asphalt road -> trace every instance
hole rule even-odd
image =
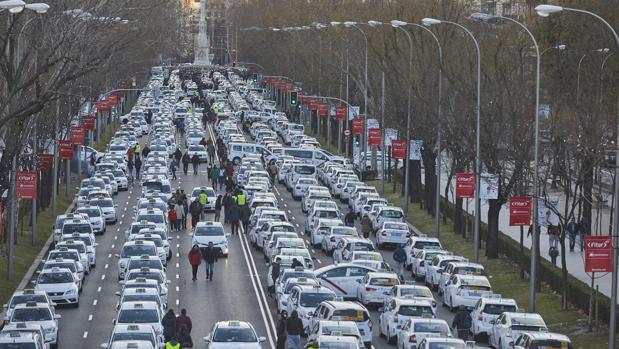
[[[275,326],[276,306],[274,300],[266,298],[267,268],[261,251],[252,249],[245,235],[229,236],[229,257],[217,260],[213,281],[206,281],[204,268],[200,267],[198,281],[191,281],[191,270],[186,256],[191,246],[191,236],[189,230],[171,233],[172,259],[168,262],[167,276],[170,281],[168,299],[169,307],[178,312],[185,307],[193,322],[192,336],[195,348],[201,348],[203,339],[218,320],[244,320],[252,323],[258,335],[268,337],[263,348],[274,348],[276,343]],[[119,222],[115,225],[109,226],[106,233],[97,237],[97,265],[87,277],[78,308],[59,308],[58,312],[63,316],[60,322],[59,349],[96,348],[108,341],[112,330],[118,297],[115,293],[121,290],[117,277],[117,260],[113,255],[119,252],[125,240],[124,233],[133,221],[133,209],[141,194],[140,184],[135,184],[129,191],[120,193],[113,199],[118,206]],[[274,190],[282,209],[286,210],[292,222],[309,245],[308,237],[303,235],[305,215],[301,210],[301,201],[295,201],[285,187],[278,184]],[[178,175],[180,179],[172,181],[172,187],[183,189],[188,193],[193,187],[207,185],[206,164],[202,164],[199,175]],[[316,250],[309,250],[316,258],[315,267],[319,268],[333,263],[333,259]],[[375,348],[394,348],[379,337],[377,326],[374,326],[374,337],[373,344]],[[450,323],[454,315],[439,305],[438,315]],[[393,263],[392,251],[384,250],[382,254],[386,261]],[[378,324],[378,308],[371,308],[372,322]],[[341,211],[346,212],[348,207],[342,204]],[[214,217],[211,212],[206,218],[211,221]],[[230,226],[225,226],[226,232],[230,232]]]

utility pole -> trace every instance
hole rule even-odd
[[[56,113],[54,131],[54,152],[53,156],[52,191],[52,205],[51,209],[52,217],[57,217],[57,205],[58,183],[58,167],[59,163],[58,154],[58,144],[59,140],[58,133],[60,113],[60,103],[58,98],[56,101]],[[97,125],[98,126],[99,122],[99,112],[97,112]],[[96,127],[98,131],[100,127]],[[99,139],[99,131],[97,138]]]

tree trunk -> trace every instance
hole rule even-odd
[[[499,252],[499,241],[498,237],[499,231],[499,216],[502,205],[499,200],[489,200],[488,219],[488,228],[486,240],[486,256],[490,259],[498,258]]]
[[[594,171],[593,173],[594,165],[594,160],[595,160],[593,156],[585,156],[582,161],[582,167],[583,175],[582,173],[583,183],[583,194],[584,198],[582,202],[582,217],[584,221],[586,231],[592,234],[591,230],[592,216],[592,195],[593,183]]]
[[[426,211],[433,216],[435,216],[435,207],[436,179],[437,181],[436,172],[436,155],[433,151],[424,149],[422,152],[422,156],[425,169],[425,174],[424,199],[426,207]]]
[[[465,224],[462,205],[463,205],[463,199],[459,198],[458,197],[455,201],[455,205],[453,221],[454,223],[454,233],[459,234],[464,236],[465,228],[464,224]]]
[[[411,183],[410,187],[411,203],[420,203],[422,200],[422,194],[421,171],[421,160],[414,160],[410,162],[412,166],[410,171],[411,175]]]

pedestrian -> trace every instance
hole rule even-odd
[[[225,182],[225,169],[223,164],[221,164],[219,168],[219,176],[218,180],[219,186],[219,190],[222,190]]]
[[[301,337],[304,328],[302,320],[298,316],[298,312],[294,309],[286,321],[286,329],[288,348],[293,349],[301,349]]]
[[[170,166],[170,170],[172,173],[172,178],[173,180],[177,179],[176,172],[177,167],[175,161],[171,161]]]
[[[191,161],[193,168],[193,173],[194,175],[198,175],[198,171],[200,160],[197,154],[195,154],[191,157]]]
[[[228,214],[229,216],[229,220],[231,224],[232,231],[232,235],[237,234],[239,233],[240,227],[240,216],[241,212],[239,206],[235,203],[233,203],[230,209]]]
[[[133,179],[133,172],[134,164],[132,159],[129,159],[127,162],[127,167],[129,179],[132,181]]]
[[[181,349],[181,345],[176,338],[177,337],[173,337],[166,341],[165,342],[165,349]]]
[[[403,247],[403,244],[398,244],[393,254],[393,258],[396,263],[396,273],[400,279],[401,280],[403,280],[403,276],[404,268],[407,258],[406,252]]]
[[[142,154],[142,158],[146,159],[149,153],[150,153],[150,149],[147,144],[144,148],[144,150],[143,148],[141,152]]]
[[[188,315],[187,317],[187,312],[185,308],[181,309],[181,314],[177,317],[176,322],[176,328],[177,332],[180,332],[181,327],[185,327],[187,333],[191,333],[192,327],[192,323],[191,319]]]
[[[136,143],[135,148],[134,146],[134,150],[135,158],[138,159],[140,158],[141,147],[139,143]]]
[[[189,262],[192,268],[192,279],[193,281],[197,280],[197,274],[200,263],[201,265],[202,259],[202,255],[198,244],[194,244],[188,255]]]
[[[246,235],[249,231],[248,227],[250,219],[251,213],[250,209],[248,205],[244,204],[243,205],[239,204],[240,210],[240,219],[243,226],[243,230]],[[238,201],[238,196],[237,199]]]
[[[352,207],[346,215],[344,219],[346,226],[353,227],[354,227],[356,218],[356,215],[352,209]]]
[[[188,167],[190,162],[190,157],[187,151],[182,157],[183,171],[184,175],[187,175],[188,171]]]
[[[222,196],[220,193],[217,198],[215,204],[215,216],[214,218],[215,222],[219,222],[220,221],[220,217],[222,205]]]
[[[210,163],[213,164],[214,164],[215,158],[215,154],[216,150],[214,145],[213,145],[211,141],[207,146],[207,151]]]
[[[174,153],[173,152],[174,159],[176,163],[176,166],[177,168],[180,167],[180,161],[182,157],[182,153],[180,149],[177,147]]]
[[[550,247],[549,250],[549,255],[554,266],[555,265],[556,265],[558,254],[559,256],[559,252],[558,249],[554,247]]]
[[[180,344],[182,349],[183,348],[193,348],[193,342],[191,336],[189,332],[184,325],[182,325],[177,332],[177,340]]]
[[[268,284],[268,289],[269,297],[273,297],[275,292],[275,285],[280,274],[281,266],[281,257],[276,257],[275,261],[271,264],[271,271],[270,278]]]
[[[140,172],[142,164],[142,162],[139,156],[138,157],[136,153],[136,156],[134,164],[135,169],[136,173],[136,179],[140,180]]]
[[[170,206],[168,210],[168,219],[170,226],[170,231],[175,231],[176,225],[177,214],[175,208],[174,210],[174,206]]]
[[[129,147],[126,154],[129,161],[133,161],[134,157],[134,149],[133,147]]]
[[[276,329],[277,341],[276,349],[288,349],[286,346],[286,318],[283,312],[278,312],[277,315],[277,325]]]
[[[183,192],[183,197],[181,200],[181,205],[183,209],[183,215],[181,218],[181,227],[183,230],[187,229],[187,218],[189,211],[189,209],[187,199]]]
[[[176,317],[174,313],[173,309],[170,308],[164,316],[161,321],[163,328],[163,334],[165,342],[167,342],[175,338],[176,332]]]
[[[364,213],[364,215],[361,221],[362,231],[364,238],[369,238],[370,233],[372,229],[372,223],[367,213]]]
[[[550,248],[554,248],[555,250],[558,246],[559,236],[559,229],[560,229],[559,225],[549,224],[547,228],[547,230],[549,238],[549,244]]]
[[[230,209],[234,203],[234,199],[232,199],[232,197],[230,193],[226,193],[224,197],[223,198],[222,203],[224,210],[224,223],[230,223],[230,218],[229,213]]]
[[[208,245],[202,252],[202,256],[205,262],[206,272],[206,279],[212,281],[214,272],[214,263],[216,263],[218,258],[219,250],[215,248],[211,240]]]
[[[212,185],[215,191],[216,189],[217,191],[217,184],[219,176],[219,170],[217,166],[212,166],[212,167],[209,171],[209,176],[211,180]]]
[[[189,208],[189,210],[192,216],[192,229],[196,229],[195,228],[200,219],[200,217],[203,211],[203,208],[200,202],[199,203],[199,198],[196,198],[191,204]]]
[[[570,252],[574,252],[574,249],[576,240],[576,236],[578,232],[578,225],[575,221],[574,217],[572,217],[566,227],[566,229],[569,241],[569,246]]]
[[[302,264],[297,258],[293,258],[291,265],[291,268],[295,269],[296,268],[304,268],[303,262]]]
[[[203,215],[206,210],[206,206],[208,202],[208,197],[205,191],[206,190],[201,190],[201,191],[198,197],[200,201],[200,203],[202,207],[202,213]]]
[[[452,323],[452,328],[456,331],[458,338],[463,339],[461,340],[467,341],[469,337],[469,332],[472,325],[472,319],[469,313],[464,305],[460,305]]]
[[[179,232],[180,231],[183,225],[181,222],[183,217],[185,216],[183,207],[179,200],[175,205],[174,210],[175,210],[177,219],[176,220],[176,228]]]
[[[578,224],[578,231],[580,243],[580,251],[583,252],[585,248],[585,242],[586,236],[590,234],[589,233],[587,227],[587,222],[584,218],[581,218]]]

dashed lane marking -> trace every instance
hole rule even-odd
[[[95,298],[93,301],[93,306],[96,306],[98,302],[97,298],[96,300]]]
[[[176,263],[176,268],[179,268],[179,263]]]
[[[102,288],[100,285],[97,289],[97,292],[100,293],[102,289]]]
[[[179,253],[177,251],[176,255],[177,259],[179,257]]]
[[[175,299],[177,300],[175,302],[178,307],[179,304],[179,299]]]
[[[299,227],[299,224],[297,223],[295,223],[296,227]]]
[[[117,230],[118,233],[120,231],[120,227],[118,227]]]
[[[175,277],[177,279],[179,279],[179,274],[176,274]]]
[[[323,263],[319,260],[321,259],[316,258],[316,261],[319,263]]]
[[[179,286],[176,286],[175,290],[176,288],[176,292],[179,292],[180,289]]]
[[[108,253],[108,258],[111,258],[112,256],[111,252],[109,255]]]
[[[117,240],[118,236],[114,236],[114,240]]]
[[[104,273],[101,277],[101,280],[105,280],[105,275]]]
[[[88,317],[88,321],[92,321],[93,317],[93,314],[90,314]]]
[[[112,243],[111,248],[114,249],[115,247],[114,243],[113,245]]]
[[[110,264],[105,264],[104,269],[108,269],[109,265]]]
[[[83,333],[83,337],[84,339],[88,337],[88,331],[86,331]]]

